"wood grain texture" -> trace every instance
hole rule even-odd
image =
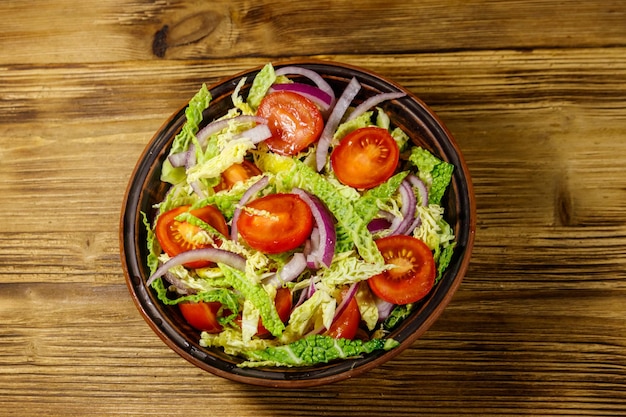
[[[83,1],[33,0],[26,7],[20,1],[7,1],[0,5],[0,13],[12,19],[3,19],[0,50],[12,52],[0,55],[0,63],[77,63],[149,59],[155,57],[173,59],[206,59],[253,56],[274,57],[295,55],[334,54],[397,54],[449,50],[478,50],[590,47],[621,45],[626,34],[623,1],[614,0],[579,2],[575,0],[563,1],[524,0],[494,1],[453,1],[421,0],[382,2],[375,0],[359,1],[358,5],[349,0],[300,2],[286,1],[249,1],[129,0]]]
[[[514,1],[328,2],[168,1],[110,0],[97,2],[37,1],[0,1],[0,213],[0,416],[145,416],[154,415],[295,416],[378,415],[401,416],[626,416],[626,25],[626,5],[618,1]],[[203,81],[210,84],[233,73],[273,60],[300,57],[330,59],[365,67],[405,85],[438,113],[458,141],[473,177],[478,213],[476,245],[468,274],[449,307],[429,331],[401,356],[362,376],[325,387],[294,391],[269,390],[233,383],[197,370],[166,347],[141,318],[128,295],[121,268],[117,234],[123,194],[137,159],[160,124],[186,103]]]

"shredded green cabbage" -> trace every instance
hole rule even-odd
[[[250,89],[247,102],[253,109],[256,109],[267,92],[276,79],[276,77],[273,66],[268,62],[256,76]]]
[[[384,260],[377,247],[370,232],[367,229],[367,222],[359,216],[350,201],[341,196],[336,190],[331,183],[325,180],[323,176],[316,172],[308,166],[296,161],[299,177],[299,187],[317,196],[328,208],[352,240],[360,256],[367,262],[380,265],[384,264]]]
[[[212,98],[211,94],[204,83],[202,87],[190,101],[185,111],[186,121],[178,135],[174,138],[169,154],[170,155],[188,150],[190,143],[196,140],[195,135],[203,118],[203,112],[209,105]],[[163,162],[161,176],[161,181],[173,184],[179,183],[185,179],[185,171],[184,167],[174,168],[167,159]]]
[[[385,323],[380,323],[375,298],[365,281],[389,268],[376,245],[374,236],[366,226],[384,210],[398,216],[402,213],[398,188],[413,170],[430,190],[427,206],[416,208],[422,224],[413,231],[414,236],[424,241],[432,251],[437,267],[437,282],[451,261],[455,249],[454,232],[443,216],[442,200],[451,180],[454,167],[422,148],[414,147],[409,151],[410,137],[398,127],[392,129],[389,117],[380,107],[339,125],[331,142],[331,148],[356,129],[373,125],[389,130],[403,154],[402,170],[380,185],[365,191],[344,185],[330,172],[318,173],[315,169],[315,145],[293,157],[268,152],[266,144],[254,144],[240,134],[254,125],[231,120],[223,130],[212,135],[200,146],[196,137],[205,109],[210,105],[211,95],[204,84],[185,109],[186,121],[173,143],[169,155],[186,151],[194,143],[196,164],[189,169],[172,167],[167,158],[162,167],[161,180],[172,184],[163,201],[156,205],[159,214],[183,205],[190,205],[192,209],[213,205],[231,222],[242,196],[260,177],[251,178],[235,184],[231,189],[214,192],[213,187],[219,183],[221,173],[233,164],[251,157],[269,181],[259,196],[279,192],[291,192],[295,186],[317,196],[329,210],[335,220],[336,238],[335,253],[330,267],[305,271],[295,281],[284,284],[294,291],[306,290],[313,283],[316,289],[311,296],[294,308],[287,323],[282,322],[274,304],[276,288],[263,285],[263,279],[281,270],[293,253],[270,255],[254,250],[241,241],[234,241],[222,235],[210,225],[189,213],[180,214],[176,219],[196,226],[199,230],[195,237],[199,242],[219,245],[223,249],[246,257],[246,266],[244,272],[223,264],[192,270],[178,265],[168,272],[186,286],[187,291],[172,287],[160,277],[151,284],[161,302],[173,306],[183,302],[219,302],[222,306],[218,314],[223,330],[218,334],[201,333],[201,346],[222,348],[227,354],[238,355],[247,360],[238,366],[305,366],[358,356],[377,350],[388,350],[398,345],[393,339],[385,339],[387,332],[412,313],[414,305],[397,306]],[[373,338],[368,341],[337,339],[317,334],[331,327],[342,290],[352,284],[358,285],[356,296],[361,318]],[[292,82],[284,76],[277,77],[272,64],[268,64],[254,77],[247,98],[240,94],[247,82],[242,78],[231,95],[233,107],[219,119],[231,119],[239,115],[253,115],[274,82]],[[147,232],[148,266],[152,273],[169,258],[160,248],[153,226],[142,212],[142,221]],[[274,338],[255,338],[259,320]],[[203,192],[201,198],[196,191],[198,185]]]
[[[243,272],[229,266],[222,264],[218,264],[223,271],[226,282],[242,295],[245,300],[249,300],[258,310],[264,326],[273,336],[281,336],[285,327],[278,314],[272,300],[267,292],[259,283],[252,280]]]
[[[267,347],[261,350],[253,350],[241,352],[249,359],[237,366],[244,367],[279,366],[291,367],[296,366],[308,366],[323,363],[327,363],[339,359],[355,358],[379,350],[389,350],[395,348],[399,343],[392,339],[372,339],[365,342],[358,339],[354,340],[344,339],[335,339],[329,336],[317,335],[311,335],[286,345]]]
[[[418,169],[418,177],[428,185],[429,189],[429,204],[440,204],[442,198],[451,180],[454,167],[453,165],[439,159],[428,151],[420,147],[413,147],[408,160]]]

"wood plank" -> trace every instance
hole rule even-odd
[[[28,411],[52,415],[83,415],[88,409],[92,415],[136,414],[139,404],[144,414],[168,413],[175,416],[209,409],[228,415],[234,405],[245,415],[294,415],[327,415],[368,413],[407,416],[419,412],[437,415],[517,415],[521,412],[542,415],[570,414],[589,415],[602,411],[604,415],[618,415],[626,404],[626,396],[622,390],[624,349],[624,317],[612,313],[606,302],[622,303],[624,290],[609,295],[606,291],[547,293],[542,297],[528,291],[507,291],[473,292],[462,289],[451,306],[431,330],[411,348],[392,361],[365,375],[330,386],[292,392],[256,388],[230,382],[198,370],[168,350],[143,323],[120,285],[86,286],[49,284],[11,284],[11,294],[0,292],[0,312],[6,325],[0,328],[0,368],[12,371],[0,373],[0,416],[8,409],[28,407]],[[578,301],[573,314],[553,315],[559,305]]]
[[[466,279],[443,315],[419,341],[392,361],[360,377],[329,386],[294,392],[264,389],[232,383],[194,368],[165,346],[142,320],[126,290],[119,260],[117,233],[122,197],[135,161],[159,125],[190,98],[199,85],[267,61],[269,56],[232,59],[103,62],[68,66],[48,63],[0,65],[0,173],[0,327],[0,416],[19,415],[81,416],[158,415],[181,416],[215,414],[244,416],[341,415],[439,416],[526,415],[620,416],[626,409],[626,233],[626,191],[622,174],[626,144],[626,48],[590,48],[419,53],[400,55],[316,55],[367,67],[404,84],[436,110],[458,140],[474,179],[479,218],[475,251]],[[519,1],[519,5],[540,7],[539,3]]]
[[[617,0],[593,1],[538,1],[534,0],[469,2],[457,1],[444,3],[434,0],[396,2],[360,1],[358,7],[348,0],[326,2],[322,5],[308,2],[276,1],[237,2],[218,0],[209,2],[125,0],[70,2],[66,5],[54,0],[32,0],[26,8],[21,1],[10,0],[0,3],[0,15],[11,17],[1,23],[0,51],[11,50],[11,54],[0,54],[0,63],[40,64],[45,63],[75,63],[157,59],[209,59],[252,56],[282,57],[321,54],[402,54],[419,52],[463,50],[595,47],[622,45],[626,34],[624,2]]]
[[[417,55],[391,59],[375,56],[359,59],[341,56],[332,58],[366,66],[406,85],[439,113],[460,143],[475,181],[479,216],[478,247],[504,244],[513,250],[508,238],[520,242],[518,250],[523,253],[525,245],[535,246],[538,231],[528,225],[535,223],[537,228],[548,227],[549,232],[541,230],[544,247],[550,247],[550,235],[581,241],[588,235],[590,243],[575,256],[588,253],[590,269],[601,263],[591,249],[602,242],[607,228],[624,224],[626,198],[621,177],[625,127],[626,51],[617,48],[610,54],[587,49],[570,51],[499,52],[497,59],[503,67],[492,67],[493,52],[480,53]],[[36,259],[49,258],[58,274],[73,270],[80,281],[95,253],[107,275],[115,275],[116,232],[123,194],[135,161],[161,123],[188,100],[201,82],[210,82],[250,66],[262,64],[261,60],[247,59],[207,67],[203,62],[156,63],[136,69],[131,63],[105,64],[69,69],[45,66],[38,68],[6,67],[4,74],[9,83],[0,87],[0,95],[13,98],[0,112],[1,133],[0,193],[8,198],[0,200],[2,212],[18,221],[0,223],[0,246],[14,263],[1,267],[9,273],[22,265],[28,271],[36,271]],[[623,226],[613,246],[615,255],[622,251]],[[42,79],[45,95],[26,86]],[[45,274],[34,272],[23,275],[24,279],[45,279]],[[596,88],[581,91],[577,87],[581,79]],[[163,89],[155,91],[153,87],[160,78]],[[24,127],[34,124],[36,135]],[[413,68],[413,78],[407,78],[408,68]],[[59,246],[64,252],[48,254]],[[529,260],[518,265],[522,269],[529,266]],[[100,155],[111,155],[104,162]],[[563,244],[555,238],[553,245]]]

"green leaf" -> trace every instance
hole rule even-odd
[[[236,163],[241,163],[244,159],[249,150],[253,149],[255,146],[252,141],[246,138],[240,138],[240,139],[227,142],[220,149],[219,154],[202,161],[190,168],[187,172],[187,182],[191,183],[200,179],[209,179],[218,178],[220,174],[232,165]]]
[[[216,229],[214,227],[188,212],[184,212],[176,216],[175,220],[182,222],[186,222],[195,226],[207,232],[212,239],[225,239],[225,236]]]
[[[329,268],[322,269],[319,273],[322,282],[330,287],[336,287],[355,283],[366,280],[373,276],[377,275],[388,269],[388,265],[384,264],[375,264],[365,261],[354,255],[353,251],[340,254],[336,254]]]
[[[382,327],[386,330],[390,330],[394,329],[397,325],[409,316],[412,310],[413,304],[406,304],[404,305],[398,305],[393,309],[388,318],[384,322]]]
[[[336,143],[340,142],[343,138],[352,132],[360,128],[363,128],[372,125],[371,118],[373,113],[372,111],[368,111],[353,119],[349,121],[343,123],[339,125],[335,132],[333,136],[333,142]]]
[[[249,92],[247,100],[247,103],[254,109],[258,108],[260,102],[276,79],[275,71],[270,62],[264,66],[262,70],[258,72],[254,79]]]
[[[410,143],[410,138],[401,128],[397,127],[391,131],[391,135],[394,139],[398,145],[399,149],[399,150],[402,154],[408,147]]]
[[[431,204],[425,207],[418,206],[417,210],[422,221],[419,227],[414,230],[413,236],[423,241],[433,252],[434,259],[437,265],[438,273],[438,280],[450,261],[455,244],[454,243],[454,231],[443,217],[444,211],[443,207],[435,204]]]
[[[297,166],[299,177],[299,182],[298,186],[315,195],[322,201],[334,216],[338,223],[351,238],[358,252],[365,261],[377,264],[383,264],[384,260],[377,247],[370,232],[367,230],[367,222],[358,214],[350,200],[347,199],[337,192],[336,188],[323,177],[308,166],[299,161],[295,161]]]
[[[285,366],[289,367],[300,366],[310,366],[328,362],[338,359],[355,358],[379,350],[389,350],[396,347],[399,343],[392,339],[372,339],[368,341],[343,339],[335,339],[329,336],[321,335],[311,335],[289,344],[257,350],[242,352],[249,360],[237,365],[241,367],[270,366]]]
[[[217,265],[223,270],[225,281],[237,291],[241,293],[242,297],[247,300],[250,300],[259,311],[263,325],[273,336],[280,336],[284,330],[285,327],[277,312],[272,299],[262,286],[258,283],[250,279],[241,271],[221,263]]]
[[[230,290],[222,288],[217,288],[210,291],[205,291],[189,295],[185,295],[174,298],[170,298],[168,290],[163,279],[158,277],[152,284],[152,288],[156,291],[158,299],[166,305],[176,305],[185,302],[220,302],[222,305],[218,314],[220,324],[224,325],[233,322],[239,313],[240,309],[238,296]],[[229,315],[224,315],[225,310],[229,312]]]
[[[448,163],[443,162],[434,166],[432,173],[432,183],[429,192],[429,204],[440,204],[440,203],[451,180],[454,166]]]
[[[185,111],[186,121],[182,128],[173,141],[169,154],[170,155],[185,151],[188,149],[191,142],[196,140],[195,136],[203,119],[203,112],[209,105],[212,98],[211,94],[206,85],[204,83],[201,88],[190,101]],[[174,168],[166,158],[162,165],[161,180],[173,184],[177,184],[185,179],[185,171],[183,167]]]
[[[289,323],[280,339],[281,343],[288,343],[293,342],[301,338],[313,328],[317,328],[321,326],[328,328],[331,326],[336,306],[336,300],[327,292],[323,290],[317,290],[313,295],[293,310],[289,319]]]
[[[156,238],[156,236],[152,229],[151,225],[145,213],[141,211],[142,221],[147,233],[147,247],[148,251],[147,262],[151,274],[157,270],[158,266],[158,256],[161,251],[161,249]]]
[[[375,217],[379,210],[379,202],[384,202],[389,200],[396,193],[402,182],[408,174],[408,170],[395,175],[385,182],[365,192],[363,196],[355,203],[355,211],[363,218],[364,222],[368,223]]]
[[[228,220],[232,219],[237,204],[240,200],[247,189],[258,180],[257,176],[244,181],[236,183],[232,189],[214,194],[198,201],[190,207],[193,209],[204,207],[208,205],[214,205],[224,216]]]
[[[436,284],[442,277],[444,272],[447,268],[450,263],[456,244],[454,242],[442,248],[436,261],[437,265],[437,271]]]
[[[451,180],[454,167],[453,165],[441,160],[428,151],[420,147],[413,147],[409,157],[409,161],[418,168],[418,176],[426,183],[429,188],[429,204],[440,204],[442,198]]]

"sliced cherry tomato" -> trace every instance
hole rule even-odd
[[[406,304],[418,301],[428,294],[435,282],[436,270],[432,252],[424,242],[411,236],[401,235],[394,235],[377,240],[376,243],[386,263],[396,265],[392,268],[367,280],[371,291],[382,299],[394,304]]]
[[[233,164],[222,173],[220,183],[214,187],[214,191],[217,192],[224,190],[229,190],[238,182],[244,181],[255,176],[262,174],[262,171],[251,162],[245,160],[240,164]]]
[[[294,249],[304,243],[311,233],[313,225],[313,218],[310,208],[300,197],[294,194],[278,193],[259,198],[247,204],[242,211],[237,223],[239,233],[250,247],[268,254],[276,254]]]
[[[197,234],[201,229],[189,223],[177,221],[175,218],[179,215],[189,211],[190,206],[181,206],[161,214],[158,218],[155,232],[159,243],[162,249],[171,257],[175,256],[185,251],[212,246],[209,242],[203,242],[198,238]],[[208,206],[190,211],[190,214],[202,220],[213,227],[223,235],[228,235],[228,227],[224,217],[218,209],[210,205]],[[184,265],[189,268],[199,268],[206,267],[212,264],[210,261],[199,261],[186,264]]]
[[[186,321],[193,327],[199,330],[211,333],[217,333],[221,331],[223,327],[218,323],[217,316],[222,303],[216,302],[200,302],[196,303],[184,302],[177,305]]]
[[[359,329],[361,317],[356,298],[354,296],[348,303],[338,317],[334,321],[330,329],[325,333],[328,335],[335,338],[339,338],[354,339]]]
[[[272,134],[265,142],[272,151],[285,155],[293,155],[301,151],[320,138],[323,127],[323,117],[317,106],[310,100],[297,93],[289,91],[278,91],[266,95],[261,102],[257,110],[257,115],[268,119],[268,125]]]
[[[281,320],[286,323],[291,314],[292,304],[292,297],[291,290],[282,287],[277,290],[274,302],[277,312]],[[264,327],[262,323],[259,323],[258,327],[257,336],[264,336],[269,335],[270,332]]]
[[[399,158],[399,149],[397,143],[386,129],[375,127],[364,127],[356,130],[347,135],[341,141],[333,150],[331,154],[331,164],[336,176],[343,184],[362,189],[372,188],[384,182],[392,176],[398,164]]]

